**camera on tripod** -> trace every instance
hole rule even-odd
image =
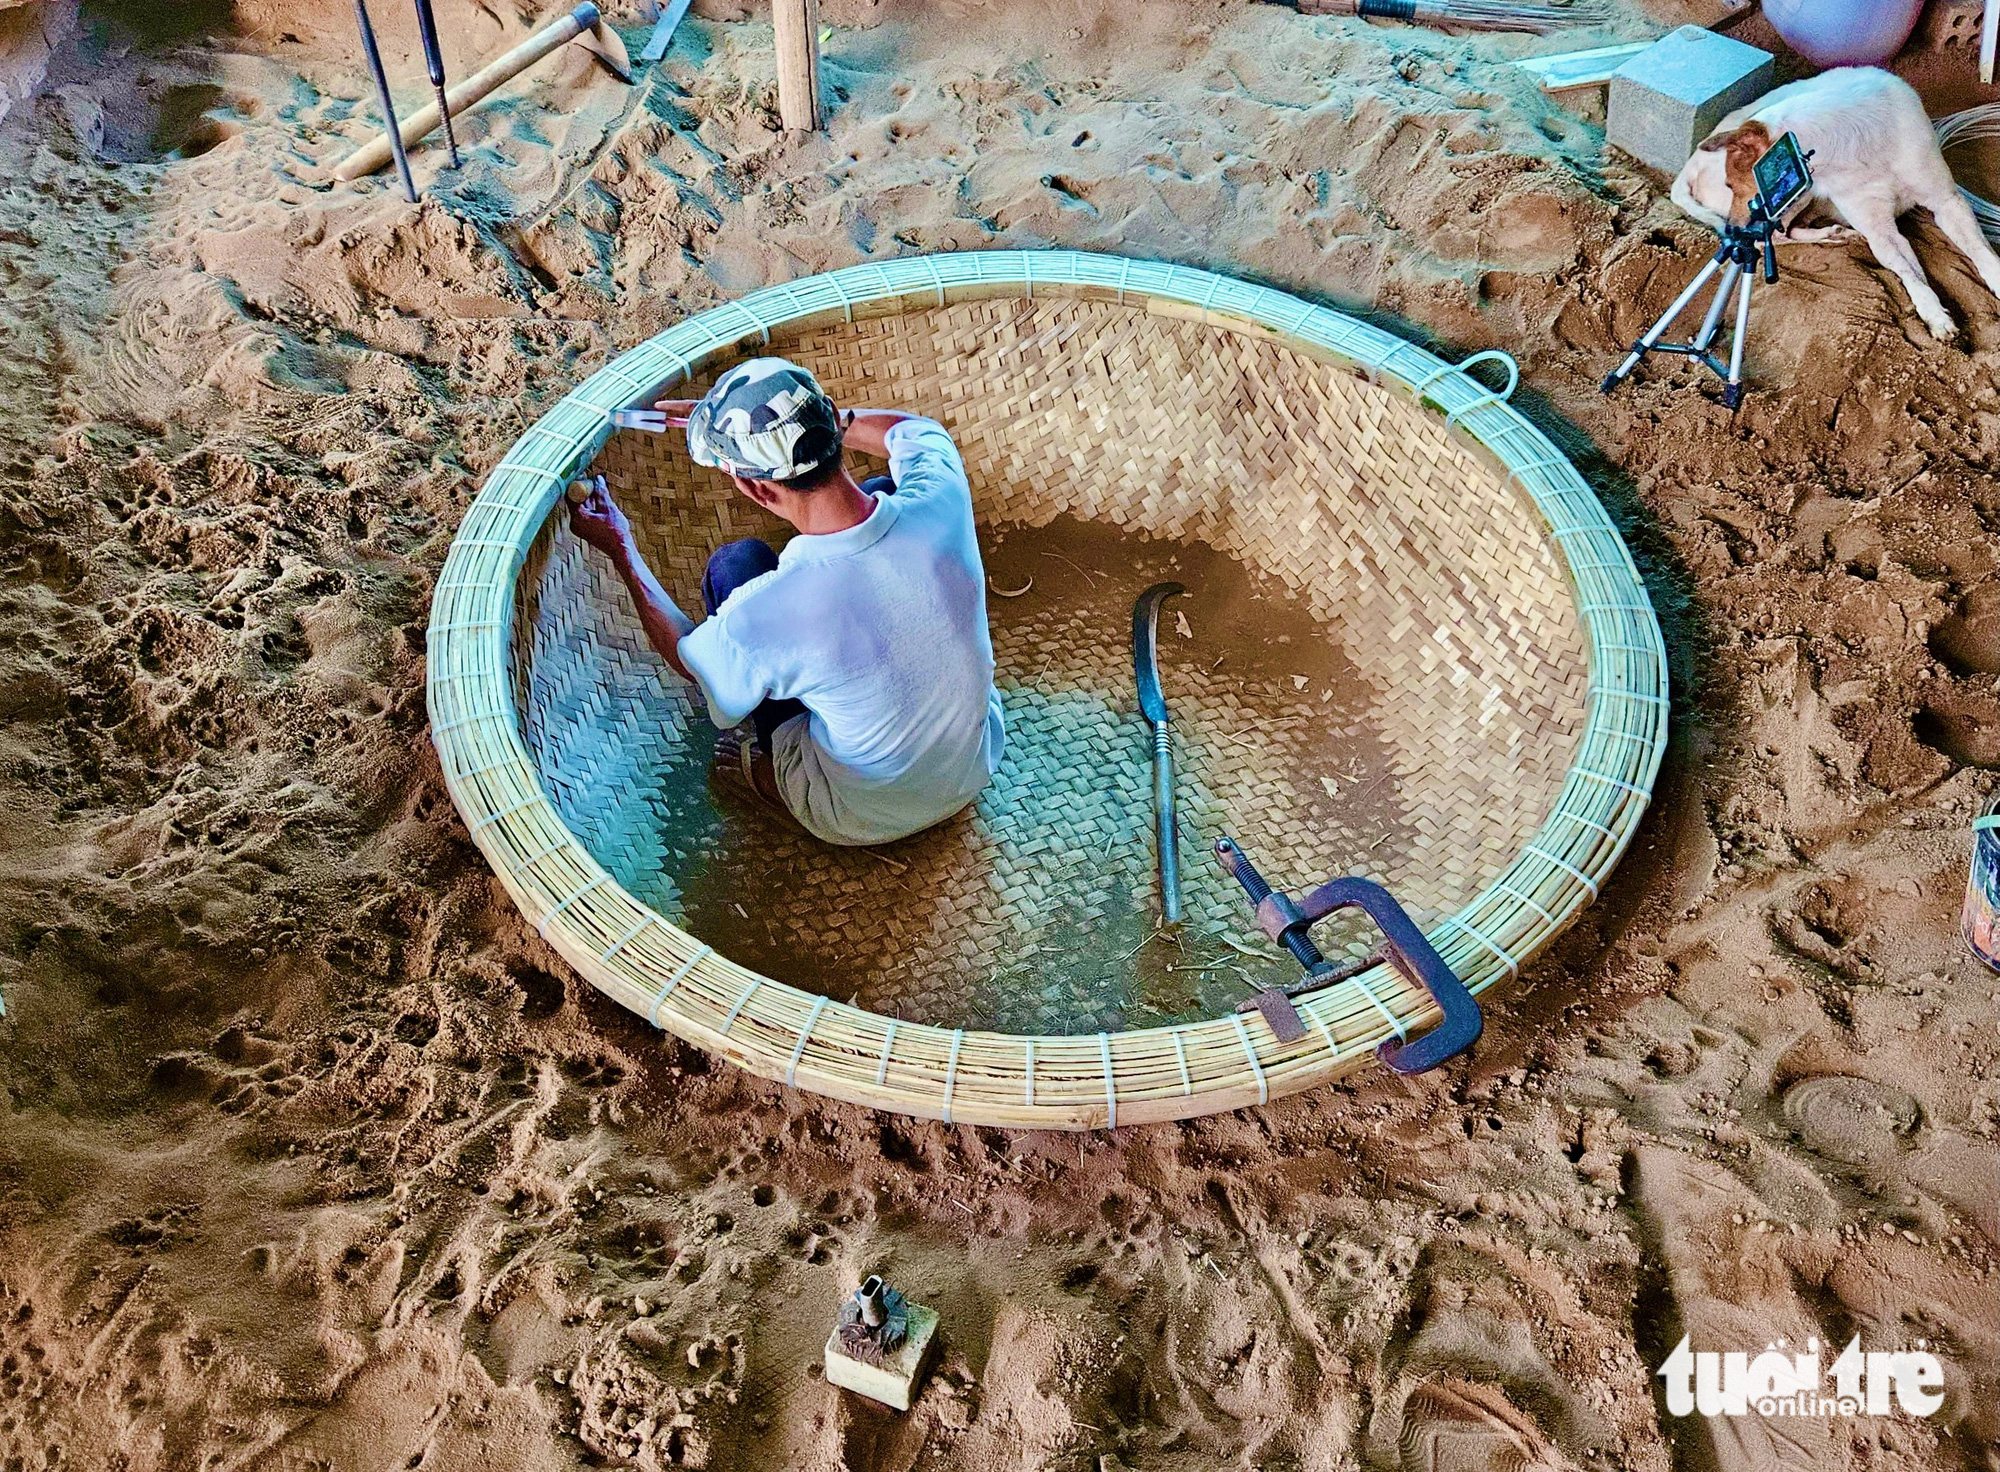
[[[1608,395],[1653,351],[1692,357],[1725,380],[1720,402],[1734,411],[1742,398],[1742,365],[1752,290],[1760,261],[1766,283],[1779,279],[1773,236],[1813,187],[1808,152],[1801,152],[1794,134],[1785,133],[1754,163],[1757,194],[1750,204],[1746,224],[1725,224],[1718,249],[1704,267],[1646,333],[1636,341],[1626,359],[1601,382],[1601,392]],[[1666,331],[1718,271],[1723,274],[1695,338],[1686,342],[1661,342]],[[1711,352],[1732,292],[1736,294],[1735,320],[1726,364]]]

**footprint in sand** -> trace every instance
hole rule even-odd
[[[1823,1156],[1852,1165],[1881,1164],[1906,1148],[1922,1120],[1921,1108],[1913,1097],[1892,1087],[1849,1076],[1829,1076],[1804,1080],[1788,1088],[1781,1101],[1782,1115],[1804,1144]]]

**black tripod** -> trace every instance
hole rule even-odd
[[[1733,411],[1740,404],[1742,393],[1742,361],[1747,331],[1751,295],[1761,249],[1765,282],[1776,283],[1779,274],[1772,237],[1778,226],[1759,199],[1752,201],[1747,225],[1725,227],[1719,247],[1703,268],[1646,333],[1635,342],[1627,358],[1601,382],[1601,392],[1607,395],[1653,351],[1681,354],[1697,359],[1725,381],[1721,402]],[[1719,269],[1723,273],[1696,337],[1691,342],[1661,342],[1660,338]],[[1710,352],[1732,289],[1737,291],[1735,320],[1727,365]]]

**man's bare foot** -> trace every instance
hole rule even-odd
[[[791,815],[778,786],[770,756],[752,743],[746,743],[738,730],[721,732],[715,741],[713,773],[788,819]]]

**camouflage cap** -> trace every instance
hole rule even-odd
[[[749,360],[726,371],[693,409],[686,424],[689,453],[696,462],[748,478],[781,481],[793,480],[824,467],[839,457],[843,436],[834,404],[809,371],[782,358],[766,357]]]

